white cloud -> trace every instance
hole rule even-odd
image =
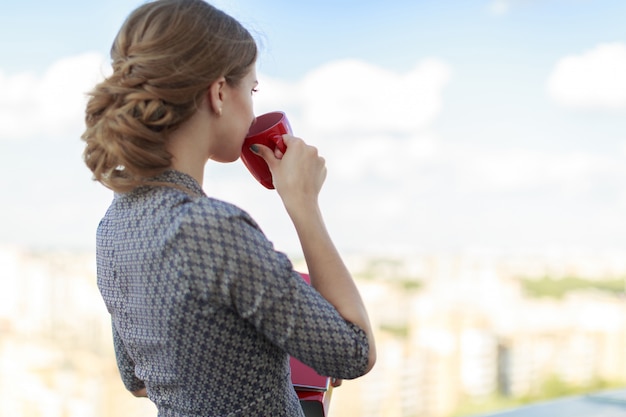
[[[338,139],[331,143],[324,143],[328,165],[332,170],[332,174],[343,181],[352,182],[360,182],[366,177],[375,178],[379,180],[399,182],[411,177],[415,170],[426,161],[436,158],[439,151],[438,139],[433,133],[426,133],[406,138],[397,138],[387,135],[368,136],[361,138],[348,138],[344,140]]]
[[[565,203],[562,212],[569,212],[569,201],[588,201],[598,184],[603,183],[605,194],[621,187],[626,171],[623,154],[607,155],[566,151],[545,152],[527,149],[523,145],[495,150],[463,138],[442,138],[432,125],[444,107],[443,91],[449,83],[452,71],[447,64],[435,59],[420,61],[411,71],[397,73],[359,61],[337,61],[315,69],[298,81],[288,82],[259,75],[261,92],[254,98],[257,114],[272,110],[286,110],[297,135],[318,147],[329,168],[329,179],[321,195],[328,223],[340,246],[356,248],[441,243],[471,241],[477,232],[495,240],[514,231],[505,230],[497,225],[516,224],[518,236],[523,240],[529,225],[551,225],[555,237],[559,227],[567,231],[567,221],[551,214]],[[44,235],[50,240],[92,241],[93,228],[109,200],[110,193],[89,180],[89,174],[80,157],[81,146],[74,129],[82,129],[85,93],[101,77],[103,57],[89,54],[59,61],[40,76],[34,74],[0,75],[0,140],[4,187],[18,195],[16,205],[4,209],[4,219],[16,219],[15,213],[30,213],[24,221],[6,221],[1,228],[7,236],[17,236],[25,242],[41,240]],[[277,195],[261,187],[239,162],[235,164],[207,164],[205,187],[208,194],[235,203],[249,211],[279,248],[290,252],[298,249],[297,238]],[[38,147],[38,158],[31,157],[30,142],[7,140],[13,138],[43,137],[52,134],[70,134],[71,139],[64,147],[52,142]],[[547,211],[537,210],[535,217],[519,218],[518,202],[501,196],[532,195]],[[50,209],[33,224],[34,212],[45,203]],[[94,214],[79,225],[72,217],[78,213]],[[53,200],[63,202],[50,205]]]
[[[428,127],[441,112],[443,105],[442,93],[450,78],[451,71],[448,65],[436,59],[426,59],[418,64],[414,69],[404,74],[398,74],[357,60],[345,60],[333,62],[312,71],[297,83],[283,83],[269,79],[261,79],[263,89],[272,90],[266,95],[258,94],[258,109],[263,112],[280,108],[286,110],[293,126],[298,125],[305,131],[322,132],[345,132],[376,135],[389,133],[407,135]]]
[[[86,102],[86,94],[102,76],[104,58],[95,52],[61,59],[48,68],[42,75],[27,73],[8,75],[0,71],[0,140],[13,140],[27,138],[56,136],[74,132],[82,127],[84,109]]]
[[[442,91],[450,76],[450,71],[447,65],[437,60],[425,60],[407,74],[397,74],[357,61],[342,61],[330,64],[311,73],[303,82],[302,93],[305,101],[307,120],[309,124],[317,124],[325,130],[382,133],[380,132],[408,134],[427,126],[437,117],[443,106]]]
[[[622,172],[619,166],[619,162],[605,156],[579,152],[561,153],[551,153],[526,149],[482,150],[455,149],[451,153],[450,166],[456,166],[459,171],[460,190],[467,192],[511,192],[549,188],[570,194],[577,194],[586,192],[591,185],[591,181],[603,175]]]
[[[558,103],[567,107],[589,109],[597,108],[602,109],[613,109],[626,108],[626,44],[616,42],[598,45],[593,49],[578,55],[573,55],[562,58],[556,65],[548,80],[547,87],[549,95]]]
[[[433,157],[437,151],[437,139],[430,129],[431,124],[440,114],[444,106],[443,91],[450,79],[452,71],[448,65],[438,59],[427,59],[420,62],[411,70],[405,73],[396,73],[357,60],[344,60],[332,62],[313,70],[299,81],[288,83],[260,75],[260,92],[255,99],[255,110],[260,114],[268,111],[281,110],[286,112],[296,135],[317,146],[326,158],[331,174],[340,181],[357,182],[366,177],[387,181],[396,181],[408,175],[421,161]]]
[[[540,242],[543,236],[558,236],[564,230],[569,232],[563,235],[566,241],[576,234],[569,223],[572,219],[562,214],[571,212],[572,202],[586,201],[597,193],[598,184],[609,178],[606,191],[618,186],[616,178],[626,177],[626,170],[620,167],[624,157],[564,150],[560,152],[526,148],[524,144],[496,149],[460,138],[442,138],[432,126],[444,106],[443,93],[450,78],[451,69],[439,60],[421,61],[412,71],[400,74],[355,61],[339,61],[314,70],[299,81],[287,82],[260,77],[261,93],[255,98],[257,113],[280,109],[286,111],[296,134],[318,147],[327,161],[329,178],[322,195],[328,223],[331,229],[338,232],[339,244],[355,248],[371,248],[385,250],[394,245],[446,244],[481,239],[488,243],[494,241]],[[230,188],[229,199],[248,209],[272,237],[277,238],[279,226],[274,224],[280,210],[279,204],[267,212],[255,203],[264,197],[251,192],[247,187],[259,187],[249,182],[244,186]],[[380,103],[391,104],[391,112],[379,107]],[[430,90],[420,90],[420,85],[426,85]],[[269,206],[268,197],[262,206]],[[388,99],[379,98],[388,93]]]

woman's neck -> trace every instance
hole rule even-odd
[[[200,108],[193,116],[168,136],[167,149],[172,156],[172,163],[171,168],[189,175],[193,177],[202,187],[204,174],[204,169],[209,157],[208,145],[211,141],[208,137],[210,130],[206,118]]]

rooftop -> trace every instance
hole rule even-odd
[[[522,407],[515,409],[481,416],[484,417],[622,417],[626,416],[626,389],[620,389],[573,397],[569,397]]]

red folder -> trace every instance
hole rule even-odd
[[[297,394],[306,417],[327,417],[332,390],[329,377],[319,375],[316,371],[291,356],[290,361],[292,383]],[[310,279],[308,274],[300,273],[303,279],[310,284]]]

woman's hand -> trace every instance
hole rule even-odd
[[[281,197],[287,209],[296,208],[302,204],[308,205],[312,203],[316,204],[318,195],[326,178],[326,168],[324,158],[320,157],[316,148],[305,143],[302,139],[289,135],[282,135],[287,150],[284,154],[277,149],[274,151],[262,145],[256,145],[256,153],[265,160],[272,174],[274,186]]]

